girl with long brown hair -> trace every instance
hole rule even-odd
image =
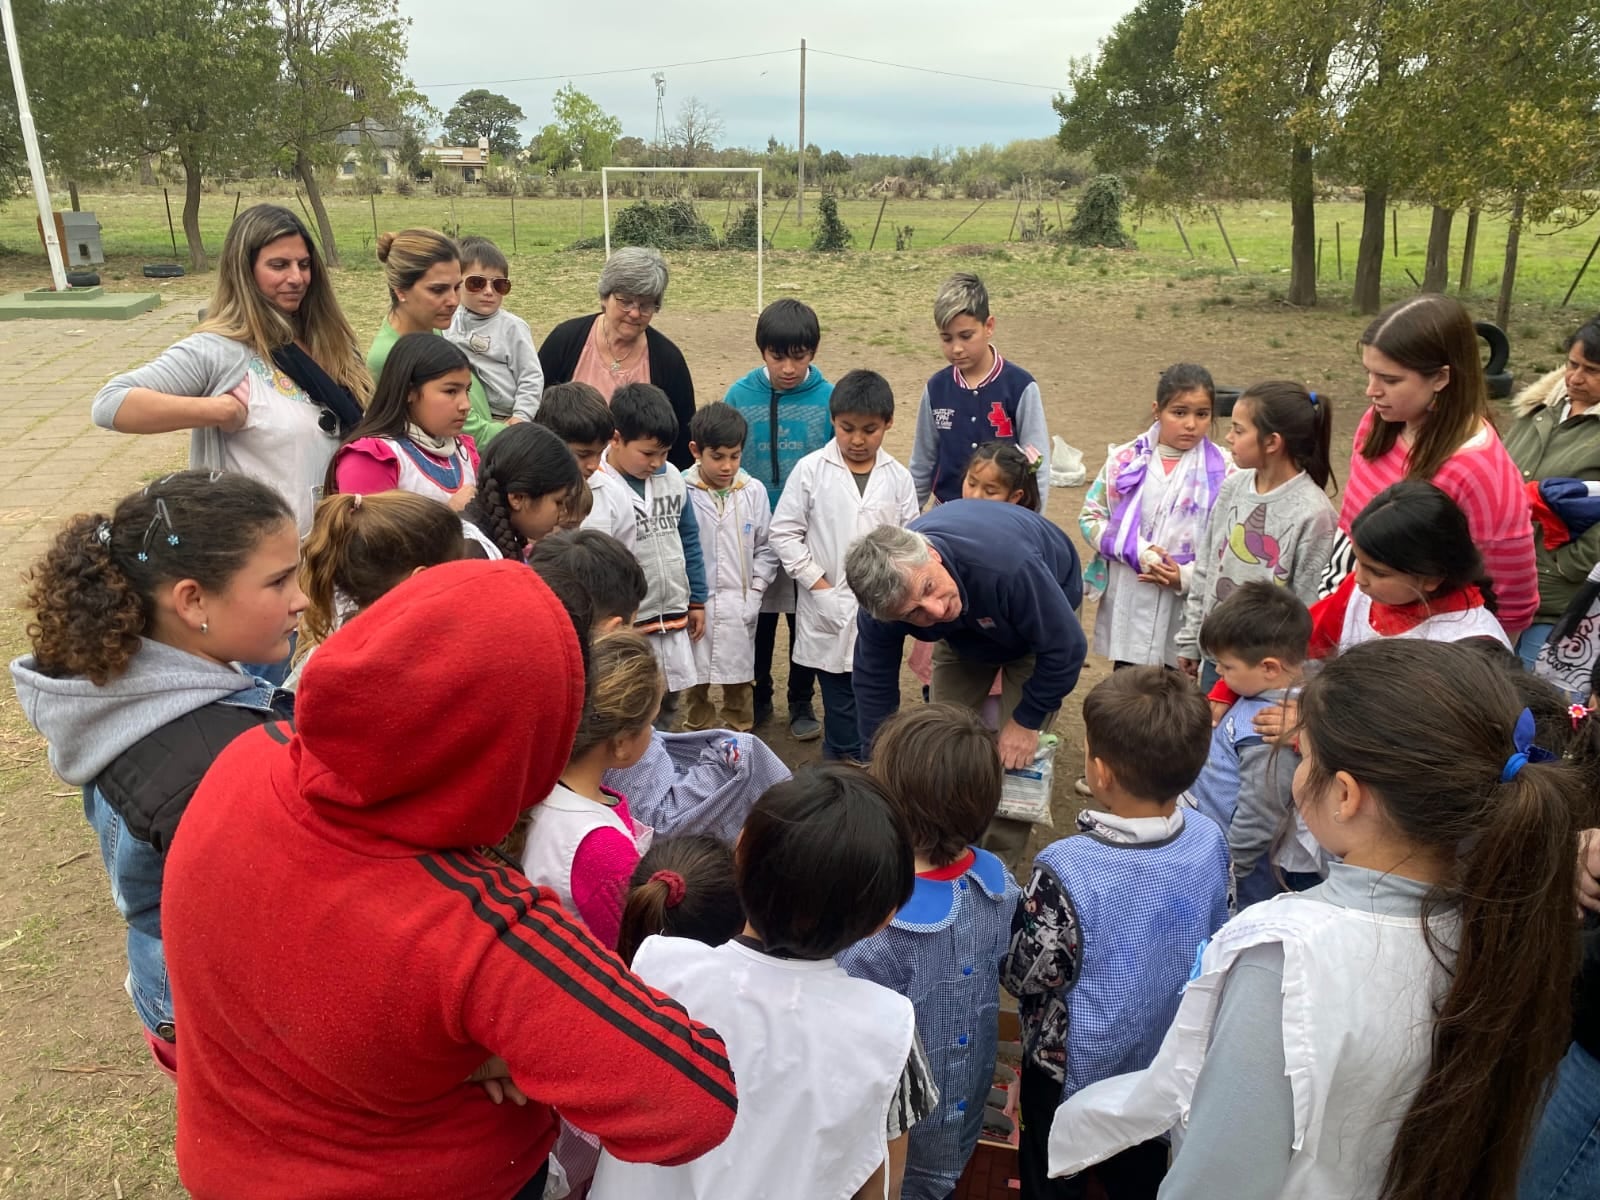
[[[1334,858],[1326,884],[1247,908],[1208,943],[1152,1068],[1085,1088],[1057,1111],[1051,1135],[1051,1170],[1063,1175],[1186,1119],[1186,1128],[1162,1196],[1376,1197],[1380,1200],[1497,1200],[1514,1195],[1518,1168],[1552,1071],[1566,1049],[1579,928],[1573,901],[1578,822],[1587,805],[1588,774],[1536,744],[1536,720],[1500,665],[1470,644],[1391,640],[1357,646],[1327,665],[1303,692],[1294,801],[1311,832]]]
[[[1351,465],[1340,514],[1341,538],[1323,580],[1322,593],[1330,593],[1354,566],[1348,541],[1352,522],[1378,492],[1404,478],[1434,483],[1462,508],[1500,602],[1498,616],[1512,642],[1532,621],[1538,606],[1538,584],[1531,519],[1522,476],[1500,440],[1489,405],[1475,327],[1460,301],[1441,295],[1423,295],[1399,303],[1381,312],[1360,337],[1362,362],[1368,377],[1366,396],[1371,405],[1356,430]]]

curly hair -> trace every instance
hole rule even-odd
[[[563,504],[570,504],[584,485],[582,473],[571,451],[558,435],[542,425],[525,423],[504,427],[484,451],[480,464],[475,495],[462,514],[483,532],[507,559],[521,560],[528,543],[512,522],[510,497],[515,494],[535,499],[553,493],[561,493]]]
[[[79,514],[69,519],[50,547],[26,574],[28,606],[36,615],[27,628],[38,670],[52,677],[81,676],[100,686],[124,672],[150,631],[156,614],[155,596],[160,586],[191,578],[208,592],[223,592],[262,540],[294,517],[278,491],[245,475],[187,471],[172,474],[121,500],[112,514]]]

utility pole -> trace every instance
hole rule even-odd
[[[0,22],[7,48],[18,113],[19,124],[41,222],[41,230],[49,262],[54,290],[61,292],[68,290],[60,243],[56,231],[44,169],[24,78],[14,19],[10,0],[0,0]]]
[[[796,224],[803,227],[804,205],[806,141],[805,130],[806,51],[806,41],[803,37],[800,46],[799,128],[799,137],[796,204],[797,217]]]

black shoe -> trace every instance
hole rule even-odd
[[[773,706],[770,700],[756,701],[753,708],[753,727],[757,728],[761,727],[771,720],[774,712]]]
[[[809,705],[791,707],[790,716],[790,734],[796,740],[802,742],[814,741],[821,737],[822,731],[821,725]]]

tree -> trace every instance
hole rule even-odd
[[[645,160],[649,157],[649,148],[643,139],[635,136],[625,136],[618,139],[613,147],[613,160],[620,165],[647,165]]]
[[[424,172],[427,155],[427,131],[430,113],[436,114],[425,102],[414,101],[403,108],[395,124],[400,137],[397,153],[402,171],[410,178],[415,178]]]
[[[476,146],[480,138],[487,138],[490,151],[507,158],[515,157],[521,146],[516,127],[525,119],[524,111],[507,97],[479,88],[464,93],[446,114],[443,124],[444,135],[459,145]]]
[[[1141,200],[1154,203],[1179,202],[1195,190],[1210,161],[1202,146],[1205,77],[1186,71],[1177,54],[1187,0],[1141,0],[1100,44],[1097,57],[1072,60],[1069,67],[1072,96],[1056,95],[1052,104],[1061,121],[1058,139],[1065,151],[1090,155],[1096,171],[1124,176]]]
[[[266,0],[95,0],[53,0],[37,56],[54,65],[50,84],[41,98],[41,123],[49,127],[57,163],[71,161],[70,147],[93,147],[96,153],[128,161],[146,154],[174,153],[186,174],[182,215],[192,271],[206,270],[207,258],[200,231],[199,212],[203,177],[261,161],[272,148],[268,138],[281,62],[279,35]]]
[[[1329,67],[1355,23],[1338,0],[1310,8],[1294,0],[1195,0],[1185,15],[1177,56],[1184,70],[1207,81],[1207,116],[1216,123],[1215,143],[1223,166],[1240,182],[1289,196],[1292,227],[1288,303],[1304,306],[1316,304],[1315,161],[1337,128],[1336,112],[1328,94]]]
[[[819,164],[821,177],[835,179],[849,174],[851,167],[849,160],[840,152],[836,150],[830,150],[821,157]]]
[[[341,266],[334,235],[317,179],[317,168],[330,165],[336,154],[335,133],[352,128],[367,132],[373,127],[392,129],[402,123],[402,111],[408,101],[419,101],[404,74],[408,20],[399,17],[397,0],[273,0],[281,32],[283,65],[277,116],[277,135],[305,192],[317,224],[323,255],[329,266]]]
[[[622,128],[620,120],[602,110],[596,102],[569,83],[556,92],[552,101],[553,122],[545,126],[536,137],[538,148],[538,161],[546,170],[563,171],[576,167],[586,171],[598,170],[610,164]]]
[[[682,166],[695,166],[715,149],[715,140],[721,136],[724,127],[721,116],[696,96],[689,96],[680,107],[677,121],[669,132],[669,140]]]

